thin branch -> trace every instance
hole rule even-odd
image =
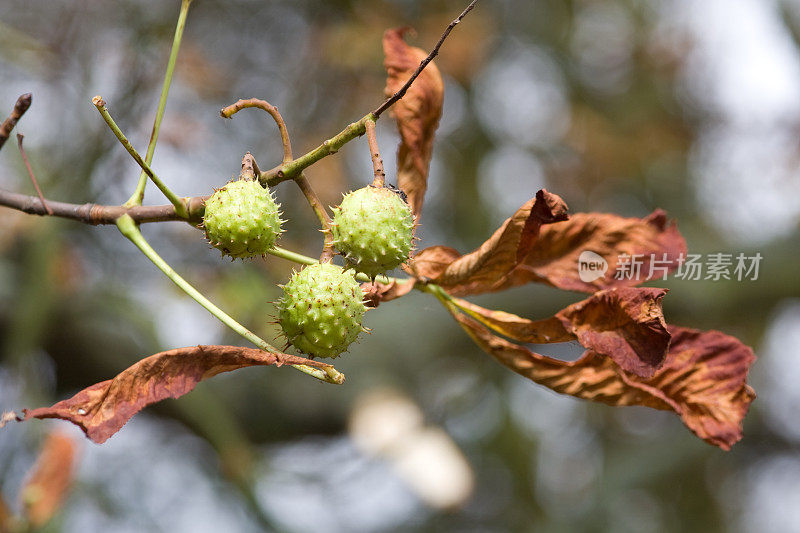
[[[438,53],[440,48],[451,32],[474,7],[478,0],[472,0],[460,15],[449,24],[437,43],[427,57],[423,59],[416,70],[401,88],[372,113],[376,119],[386,110],[403,97],[409,88],[424,69],[434,58]]]
[[[374,120],[368,120],[365,122],[366,130],[366,136],[370,150],[370,154],[373,164],[374,174],[373,187],[384,187],[385,183],[385,173],[382,160],[377,142]]]
[[[10,135],[11,132],[19,120],[29,108],[32,102],[32,93],[25,93],[18,98],[12,111],[8,118],[0,126],[0,148],[1,148]]]
[[[320,257],[320,261],[329,262],[332,258],[334,254],[333,247],[333,236],[331,230],[332,221],[325,207],[322,203],[308,180],[302,172],[294,180],[304,195],[317,216],[320,222],[324,236],[324,244],[322,253]]]
[[[152,161],[165,109],[166,103],[183,34],[190,5],[193,0],[182,0],[181,6],[170,53],[154,122],[144,162],[149,166]],[[136,189],[132,195],[126,203],[127,206],[141,205],[143,201],[147,175],[143,168]]]
[[[224,118],[231,119],[233,115],[245,108],[256,108],[261,109],[269,114],[275,122],[279,130],[281,136],[284,152],[283,162],[287,163],[293,160],[290,137],[284,120],[276,107],[263,100],[251,98],[246,100],[242,99],[224,108],[220,111],[220,115]]]
[[[147,162],[142,158],[116,124],[106,107],[106,102],[99,96],[95,96],[92,101],[106,123],[123,146],[142,169],[144,173],[148,176],[174,206],[177,214],[188,216],[183,199],[179,198],[153,171]]]
[[[194,224],[201,222],[204,211],[204,202],[208,197],[194,197],[185,199],[188,217],[177,216],[173,205],[145,206],[113,206],[93,204],[76,204],[47,200],[43,203],[39,197],[16,193],[0,188],[0,205],[30,214],[42,216],[50,215],[68,219],[92,225],[106,225],[115,224],[117,219],[123,215],[128,215],[138,223],[174,221],[182,221]],[[52,213],[48,213],[45,205],[49,207]]]
[[[305,169],[327,156],[335,154],[347,143],[365,133],[365,121],[372,115],[367,115],[356,122],[350,124],[335,136],[326,140],[319,146],[300,157],[261,173],[258,180],[264,185],[274,186],[284,181],[293,179]]]
[[[320,222],[324,229],[329,229],[331,222],[330,216],[314,190],[313,189],[304,174],[300,174],[295,180],[309,203],[316,214]]]
[[[18,147],[27,170],[29,177],[33,184],[40,200],[47,214],[52,216],[53,212],[46,202],[33,172],[26,153],[23,147],[23,141],[24,135],[17,133]]]

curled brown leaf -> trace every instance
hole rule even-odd
[[[672,341],[663,366],[650,378],[643,378],[623,370],[611,359],[588,349],[580,359],[573,362],[565,362],[538,354],[493,334],[481,323],[460,313],[454,312],[455,317],[463,328],[480,347],[502,364],[521,375],[558,392],[615,406],[641,405],[677,413],[687,427],[706,442],[727,450],[742,438],[742,422],[755,395],[754,391],[746,384],[747,373],[755,358],[751,349],[732,337],[717,331],[699,331],[669,325]]]
[[[463,256],[452,248],[436,246],[425,249],[415,256],[408,267],[408,271],[420,278],[432,281],[454,294],[474,294],[498,290],[497,286],[503,284],[511,271],[525,259],[535,244],[543,226],[568,219],[567,206],[560,197],[545,190],[539,190],[535,197],[524,204],[486,241],[476,250]]]
[[[398,151],[397,176],[397,185],[407,194],[409,203],[416,216],[420,215],[427,186],[427,180],[435,133],[441,116],[444,92],[444,86],[440,72],[434,63],[430,63],[409,88],[405,96],[392,107],[392,115],[396,118],[401,141]],[[395,93],[409,79],[420,63],[428,54],[419,48],[408,46],[403,37],[408,28],[388,29],[383,35],[384,63],[387,73],[385,92],[387,97]]]
[[[586,292],[592,292],[603,289],[637,285],[651,279],[657,279],[678,267],[679,258],[687,252],[686,244],[675,223],[669,221],[663,211],[657,210],[645,218],[627,218],[612,214],[594,213],[580,213],[572,215],[568,221],[544,227],[531,251],[522,263],[514,270],[497,290],[508,288],[531,282],[543,282],[562,289]],[[607,269],[604,274],[596,279],[581,279],[578,262],[580,255],[585,251],[593,252],[607,261]],[[627,255],[631,257],[629,270],[617,277],[620,258]]]
[[[548,319],[532,321],[507,312],[489,310],[463,300],[455,299],[457,306],[495,331],[515,341],[541,344],[577,340],[583,346],[611,359],[624,370],[642,377],[651,377],[664,362],[670,340],[661,305],[661,301],[667,290],[654,288],[623,288],[600,291],[582,301],[569,306]]]
[[[71,438],[60,432],[54,430],[48,436],[28,480],[23,487],[20,493],[24,510],[24,514],[30,524],[35,528],[43,527],[58,511],[64,502],[73,478],[74,465],[77,451],[76,443]]]
[[[500,291],[531,282],[543,282],[558,288],[591,293],[598,290],[636,285],[662,276],[678,267],[679,259],[686,254],[686,243],[674,223],[668,222],[665,213],[659,210],[644,219],[621,217],[613,214],[581,213],[567,217],[566,206],[558,196],[541,190],[535,199],[526,203],[478,249],[463,256],[453,248],[438,246],[426,248],[414,257],[408,272],[421,278],[435,282],[453,295],[466,295]],[[606,262],[607,268],[603,274],[593,279],[580,275],[579,258],[583,252],[593,252]],[[617,268],[625,255],[632,257],[630,271],[617,276]]]
[[[31,410],[23,410],[25,420],[32,418],[56,418],[69,421],[79,426],[89,439],[97,443],[103,443],[123,427],[131,417],[147,406],[168,398],[177,398],[191,391],[199,382],[221,373],[246,367],[291,364],[303,364],[320,368],[330,367],[330,365],[287,354],[275,354],[252,348],[229,346],[195,346],[175,349],[155,354],[139,361],[110,380],[98,383],[82,390],[72,397],[50,406]]]

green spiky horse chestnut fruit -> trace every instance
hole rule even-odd
[[[357,337],[362,330],[362,320],[366,310],[360,285],[354,278],[353,274],[344,271],[341,267],[328,263],[320,263],[304,267],[299,273],[293,274],[290,280],[283,288],[284,293],[281,299],[277,302],[279,323],[289,343],[302,352],[315,356],[326,357],[335,357],[344,351]]]
[[[256,181],[241,179],[229,183],[214,193],[205,203],[205,211],[203,219],[203,225],[210,244],[233,258],[246,258],[265,254],[273,245],[282,231],[279,206],[274,199],[271,191],[263,187]]]
[[[334,245],[344,256],[348,266],[373,278],[400,265],[408,259],[412,248],[414,218],[409,206],[398,193],[387,187],[378,187],[368,186],[346,194],[339,207],[334,208],[334,216],[331,227]]]

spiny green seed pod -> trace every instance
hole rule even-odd
[[[339,207],[333,209],[334,215],[331,227],[334,245],[344,255],[348,266],[373,278],[400,265],[408,259],[412,248],[414,220],[410,207],[397,193],[388,188],[368,186],[346,194]]]
[[[209,242],[215,247],[233,258],[246,258],[264,254],[271,248],[282,231],[279,206],[274,199],[270,190],[263,187],[256,181],[241,179],[229,183],[214,193],[205,203],[203,223]]]
[[[328,263],[320,263],[304,267],[299,273],[293,274],[290,280],[283,288],[284,294],[277,304],[279,312],[278,321],[289,343],[306,354],[323,357],[335,357],[344,351],[357,337],[362,330],[363,316],[366,310],[360,285],[354,278],[352,272],[348,273],[338,266]]]

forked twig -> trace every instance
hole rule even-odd
[[[143,159],[117,125],[109,113],[105,102],[100,95],[93,97],[92,102],[108,126],[119,141],[141,168],[145,175],[149,177],[170,202],[175,206],[176,213],[181,216],[188,217],[184,200],[179,197],[156,175],[150,167],[148,162]]]
[[[24,135],[17,133],[18,146],[24,163],[28,172],[28,174],[35,188],[42,205],[48,215],[53,216],[53,211],[48,205],[43,195],[33,172],[26,153],[23,147],[23,141]]]

